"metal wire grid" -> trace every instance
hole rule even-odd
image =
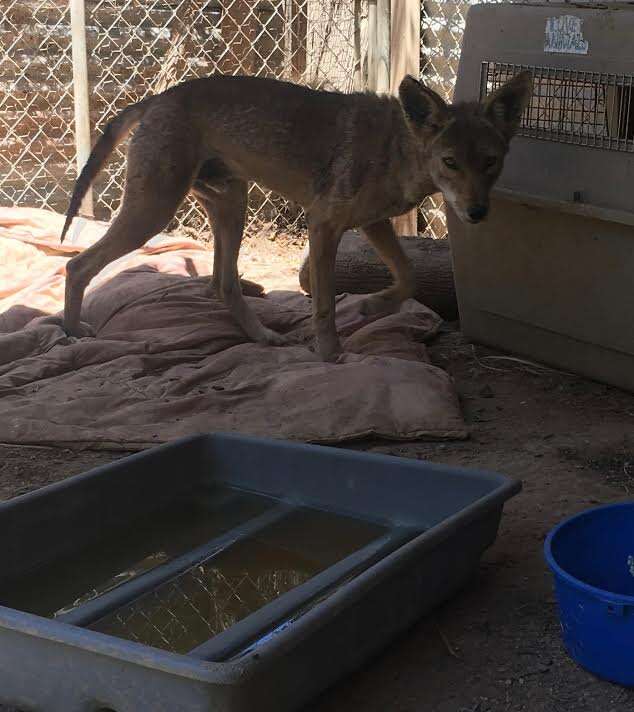
[[[60,0],[9,0],[0,11],[0,204],[38,206],[65,209],[69,190],[75,177],[73,120],[72,65],[69,34],[70,16],[67,2]]]
[[[189,77],[202,76],[213,71],[263,74],[347,91],[365,53],[367,1],[360,2],[361,16],[356,18],[354,0],[279,0],[267,3],[230,0],[87,0],[86,7],[93,138],[108,119],[130,103]],[[0,12],[0,204],[45,207],[65,212],[75,176],[74,124],[69,9],[66,0],[11,0]],[[466,10],[469,2],[424,2],[421,17],[421,68],[424,79],[449,99],[453,89]],[[301,210],[254,185],[250,195],[249,230],[268,224],[287,230],[302,226]],[[97,217],[108,220],[119,204],[124,173],[124,150],[121,146],[96,182],[95,203]],[[445,233],[442,201],[432,197],[422,205],[420,227],[438,238]],[[174,225],[198,228],[207,224],[193,200],[186,202]],[[354,48],[355,22],[360,24],[361,48]]]
[[[86,0],[87,30],[90,57],[91,123],[98,128],[127,104],[188,77],[205,75],[213,71],[261,74],[348,90],[361,58],[365,56],[367,0],[360,2],[360,17],[355,17],[355,0],[272,0],[266,3],[249,0]],[[70,48],[70,19],[66,0],[10,0],[0,14],[0,203],[50,207],[61,212],[65,211],[75,175],[73,133],[72,67]],[[453,92],[469,0],[423,0],[421,12],[421,76],[449,101]],[[268,225],[291,230],[302,225],[301,210],[253,185],[250,197],[249,230]],[[119,204],[124,170],[123,150],[119,150],[96,184],[96,215],[107,220]],[[424,201],[419,212],[419,230],[440,238],[447,233],[441,199],[434,195]],[[187,202],[174,225],[198,228],[207,224],[194,202]],[[361,24],[361,48],[355,48],[355,24]]]
[[[518,72],[527,69],[533,71],[534,83],[534,92],[531,102],[524,115],[519,133],[538,139],[622,151],[634,151],[633,76],[492,62],[482,63],[481,96],[496,89]]]
[[[354,62],[353,31],[355,20],[353,3],[347,0],[285,0],[274,2],[253,2],[248,0],[148,0],[140,6],[138,0],[98,0],[92,10],[88,37],[95,77],[93,110],[98,127],[131,102],[186,79],[205,76],[217,71],[228,74],[247,74],[293,80],[314,86],[351,90]],[[268,226],[292,231],[302,225],[301,209],[253,183],[250,188],[247,230],[253,232]],[[97,187],[96,208],[110,215],[119,204],[125,168],[125,146],[121,146]],[[206,226],[205,218],[193,199],[187,199],[176,218],[176,224],[196,228]]]
[[[259,576],[245,571],[229,572],[216,565],[213,559],[193,568],[140,599],[125,606],[91,627],[101,632],[177,653],[186,653],[216,635],[229,628],[241,619],[309,579],[313,573],[296,569],[279,569],[265,570],[264,566]]]
[[[367,0],[265,0],[86,0],[86,22],[93,141],[107,121],[129,104],[186,79],[206,76],[216,71],[231,74],[249,74],[293,80],[315,86],[350,91],[363,47],[355,46],[355,25],[362,25],[367,14]],[[27,205],[65,211],[75,177],[75,157],[70,18],[67,0],[12,0],[0,10],[0,204]],[[301,224],[301,210],[254,184],[250,192],[248,229],[253,230],[268,224],[290,230]],[[125,172],[125,145],[119,147],[95,184],[96,217],[108,220],[119,205]],[[172,226],[200,228],[206,221],[193,200],[187,200]]]
[[[374,541],[380,541],[388,532],[382,525],[303,507],[289,509],[285,507],[275,507],[270,513],[278,512],[281,517],[260,529],[256,529],[211,554],[207,559],[166,581],[137,599],[124,604],[90,626],[94,630],[147,645],[181,653],[189,652],[277,598],[300,585]]]

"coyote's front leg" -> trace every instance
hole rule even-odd
[[[342,350],[336,329],[335,316],[335,261],[342,230],[336,228],[328,223],[313,224],[309,218],[309,256],[311,291],[313,310],[313,322],[318,352],[324,361],[335,361]]]
[[[394,279],[393,285],[367,298],[361,306],[361,310],[365,315],[388,314],[398,311],[402,302],[413,296],[415,289],[413,269],[410,262],[401,247],[390,220],[388,219],[363,227],[363,232],[375,249],[382,260],[388,267]]]

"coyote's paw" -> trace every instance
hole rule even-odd
[[[65,329],[66,333],[70,336],[75,338],[96,337],[96,330],[89,324],[85,322],[79,322],[78,325],[70,329]]]
[[[77,338],[92,337],[96,337],[96,330],[89,324],[85,322],[79,322],[76,326],[70,327],[66,326],[62,317],[54,316],[48,316],[41,319],[40,323],[56,325],[61,327],[69,337]]]
[[[339,339],[338,338],[334,340],[317,340],[316,350],[323,362],[336,363],[343,352]]]
[[[398,311],[400,304],[400,300],[392,296],[384,296],[379,293],[370,296],[363,300],[360,305],[359,310],[362,315],[367,316],[387,315]]]
[[[272,330],[264,327],[261,333],[256,340],[259,343],[272,346],[284,346],[290,344],[290,339],[287,337]]]

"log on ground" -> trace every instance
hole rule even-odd
[[[449,243],[447,239],[437,239],[418,237],[399,237],[399,241],[404,251],[412,263],[415,276],[415,298],[435,311],[446,320],[454,320],[458,318],[458,312]],[[379,291],[391,285],[393,281],[390,273],[372,246],[360,233],[349,231],[342,238],[337,255],[335,270],[335,284],[337,293],[365,294]],[[299,275],[300,287],[310,295],[310,283],[308,253],[307,248],[303,256]]]

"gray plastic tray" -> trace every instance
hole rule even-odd
[[[472,575],[484,550],[495,540],[504,502],[520,490],[520,484],[498,474],[452,468],[420,461],[323,447],[216,434],[191,437],[140,453],[0,505],[0,610],[0,701],[20,709],[53,712],[283,712],[297,709],[332,683],[356,669],[420,617],[456,591]],[[382,528],[376,537],[342,559],[278,596],[235,624],[184,653],[174,653],[93,630],[95,622],[164,584],[220,549],[303,507],[351,517]],[[215,484],[268,496],[274,505],[189,550],[175,528],[173,556],[153,568],[53,618],[41,611],[43,598],[80,585],[83,562],[102,562],[105,551],[132,551],[137,544],[121,547],[121,533],[137,529],[149,537],[178,503],[193,501]]]

